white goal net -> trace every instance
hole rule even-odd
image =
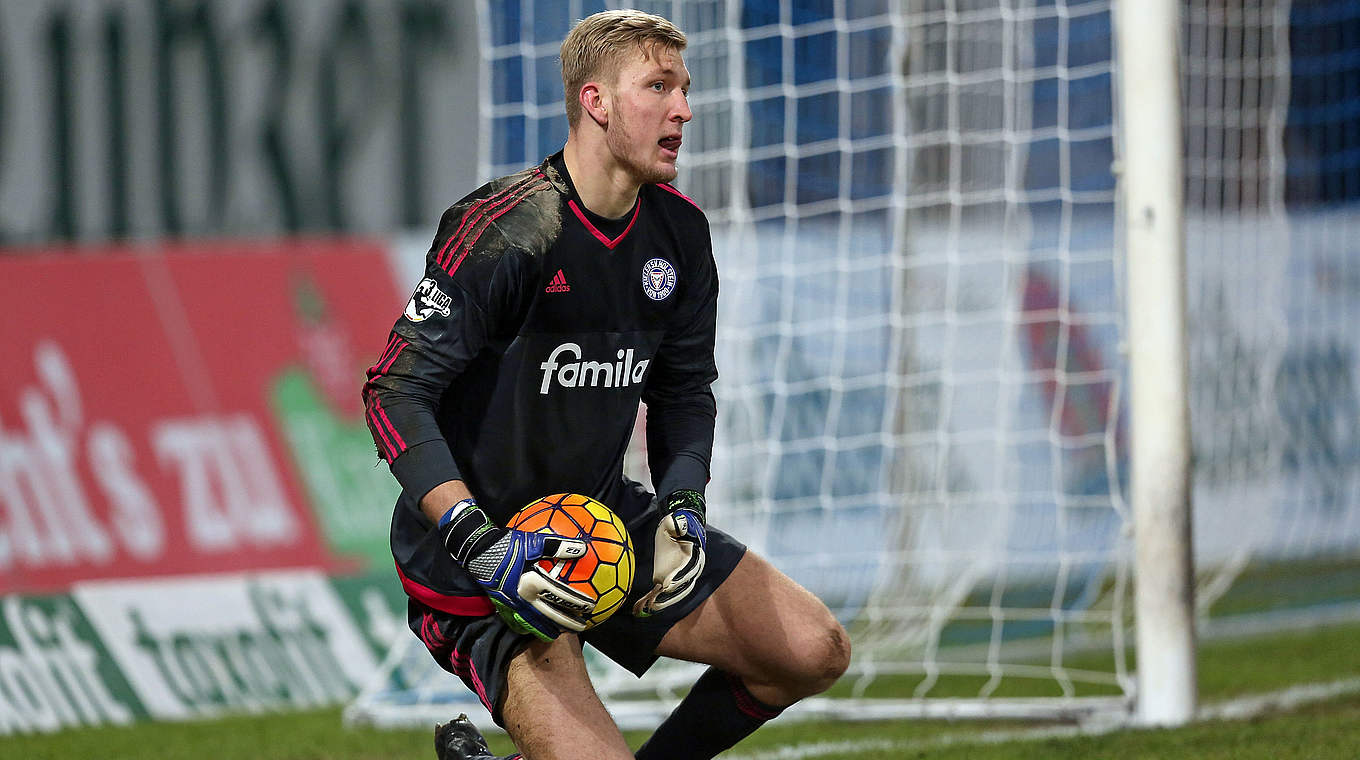
[[[794,712],[852,717],[1126,713],[1137,682],[1129,661],[1133,538],[1127,506],[1127,381],[1116,175],[1118,143],[1111,2],[1075,0],[638,0],[636,7],[668,16],[690,35],[686,59],[694,82],[678,187],[697,200],[712,222],[721,279],[717,440],[710,495],[711,522],[736,535],[827,602],[853,635],[853,669],[830,697],[810,701]],[[1285,129],[1290,107],[1289,3],[1193,0],[1183,7],[1183,41],[1196,559],[1201,614],[1279,613],[1268,580],[1280,566],[1335,585],[1294,606],[1312,609],[1355,603],[1360,530],[1360,414],[1351,362],[1360,349],[1359,268],[1344,248],[1360,238],[1360,218],[1344,205],[1320,211],[1286,205]],[[503,175],[538,161],[566,141],[557,46],[572,23],[605,3],[480,2],[483,68],[481,174]],[[407,637],[351,713],[378,722],[423,722],[477,706],[454,679],[435,669],[415,637]],[[601,694],[624,726],[657,722],[698,673],[695,665],[665,662],[642,680],[592,659]],[[646,478],[640,450],[629,459],[634,476]]]

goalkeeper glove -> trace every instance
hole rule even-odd
[[[519,633],[528,633],[546,641],[554,639],[565,629],[577,632],[585,629],[585,619],[594,608],[593,600],[550,577],[536,566],[536,561],[545,558],[578,558],[586,553],[585,541],[548,534],[528,532],[497,527],[471,497],[457,503],[440,518],[438,525],[444,544],[455,561],[482,585],[503,620]]]
[[[705,515],[706,509],[703,495],[696,491],[687,489],[673,492],[663,502],[663,515],[655,533],[655,549],[653,561],[653,588],[634,605],[634,614],[639,617],[648,617],[678,602],[690,593],[704,567],[706,543]]]

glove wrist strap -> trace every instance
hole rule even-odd
[[[682,489],[673,492],[667,496],[663,503],[666,514],[672,513],[679,509],[687,509],[695,513],[701,521],[706,522],[706,507],[704,498],[702,494],[692,489]]]
[[[465,566],[471,558],[478,555],[495,542],[503,532],[471,498],[462,500],[449,509],[440,519],[438,524],[444,544],[452,557],[460,564]]]

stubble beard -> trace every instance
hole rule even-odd
[[[659,166],[655,163],[639,161],[633,154],[633,150],[629,139],[629,130],[620,118],[617,122],[617,128],[606,130],[606,142],[614,158],[628,169],[639,184],[652,184],[673,181],[677,175],[677,168],[673,162]],[[659,150],[659,145],[652,148]]]

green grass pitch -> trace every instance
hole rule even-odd
[[[1015,733],[1043,730],[1031,724],[928,721],[772,723],[729,753],[754,758],[797,757],[837,760],[856,758],[966,758],[981,760],[1021,757],[1066,758],[1213,758],[1289,760],[1360,757],[1360,694],[1352,694],[1244,721],[1211,721],[1171,730],[1124,730],[1103,735],[1012,738]],[[145,724],[72,730],[57,734],[0,738],[0,757],[33,760],[131,759],[182,760],[377,760],[433,758],[432,730],[390,731],[342,728],[339,708],[301,713],[234,717],[214,721]],[[1204,642],[1198,655],[1201,700],[1207,703],[1309,683],[1323,683],[1360,677],[1360,624],[1346,624],[1272,636]],[[506,753],[512,750],[503,736],[492,736],[493,750]],[[645,735],[628,734],[629,743],[637,747]]]

